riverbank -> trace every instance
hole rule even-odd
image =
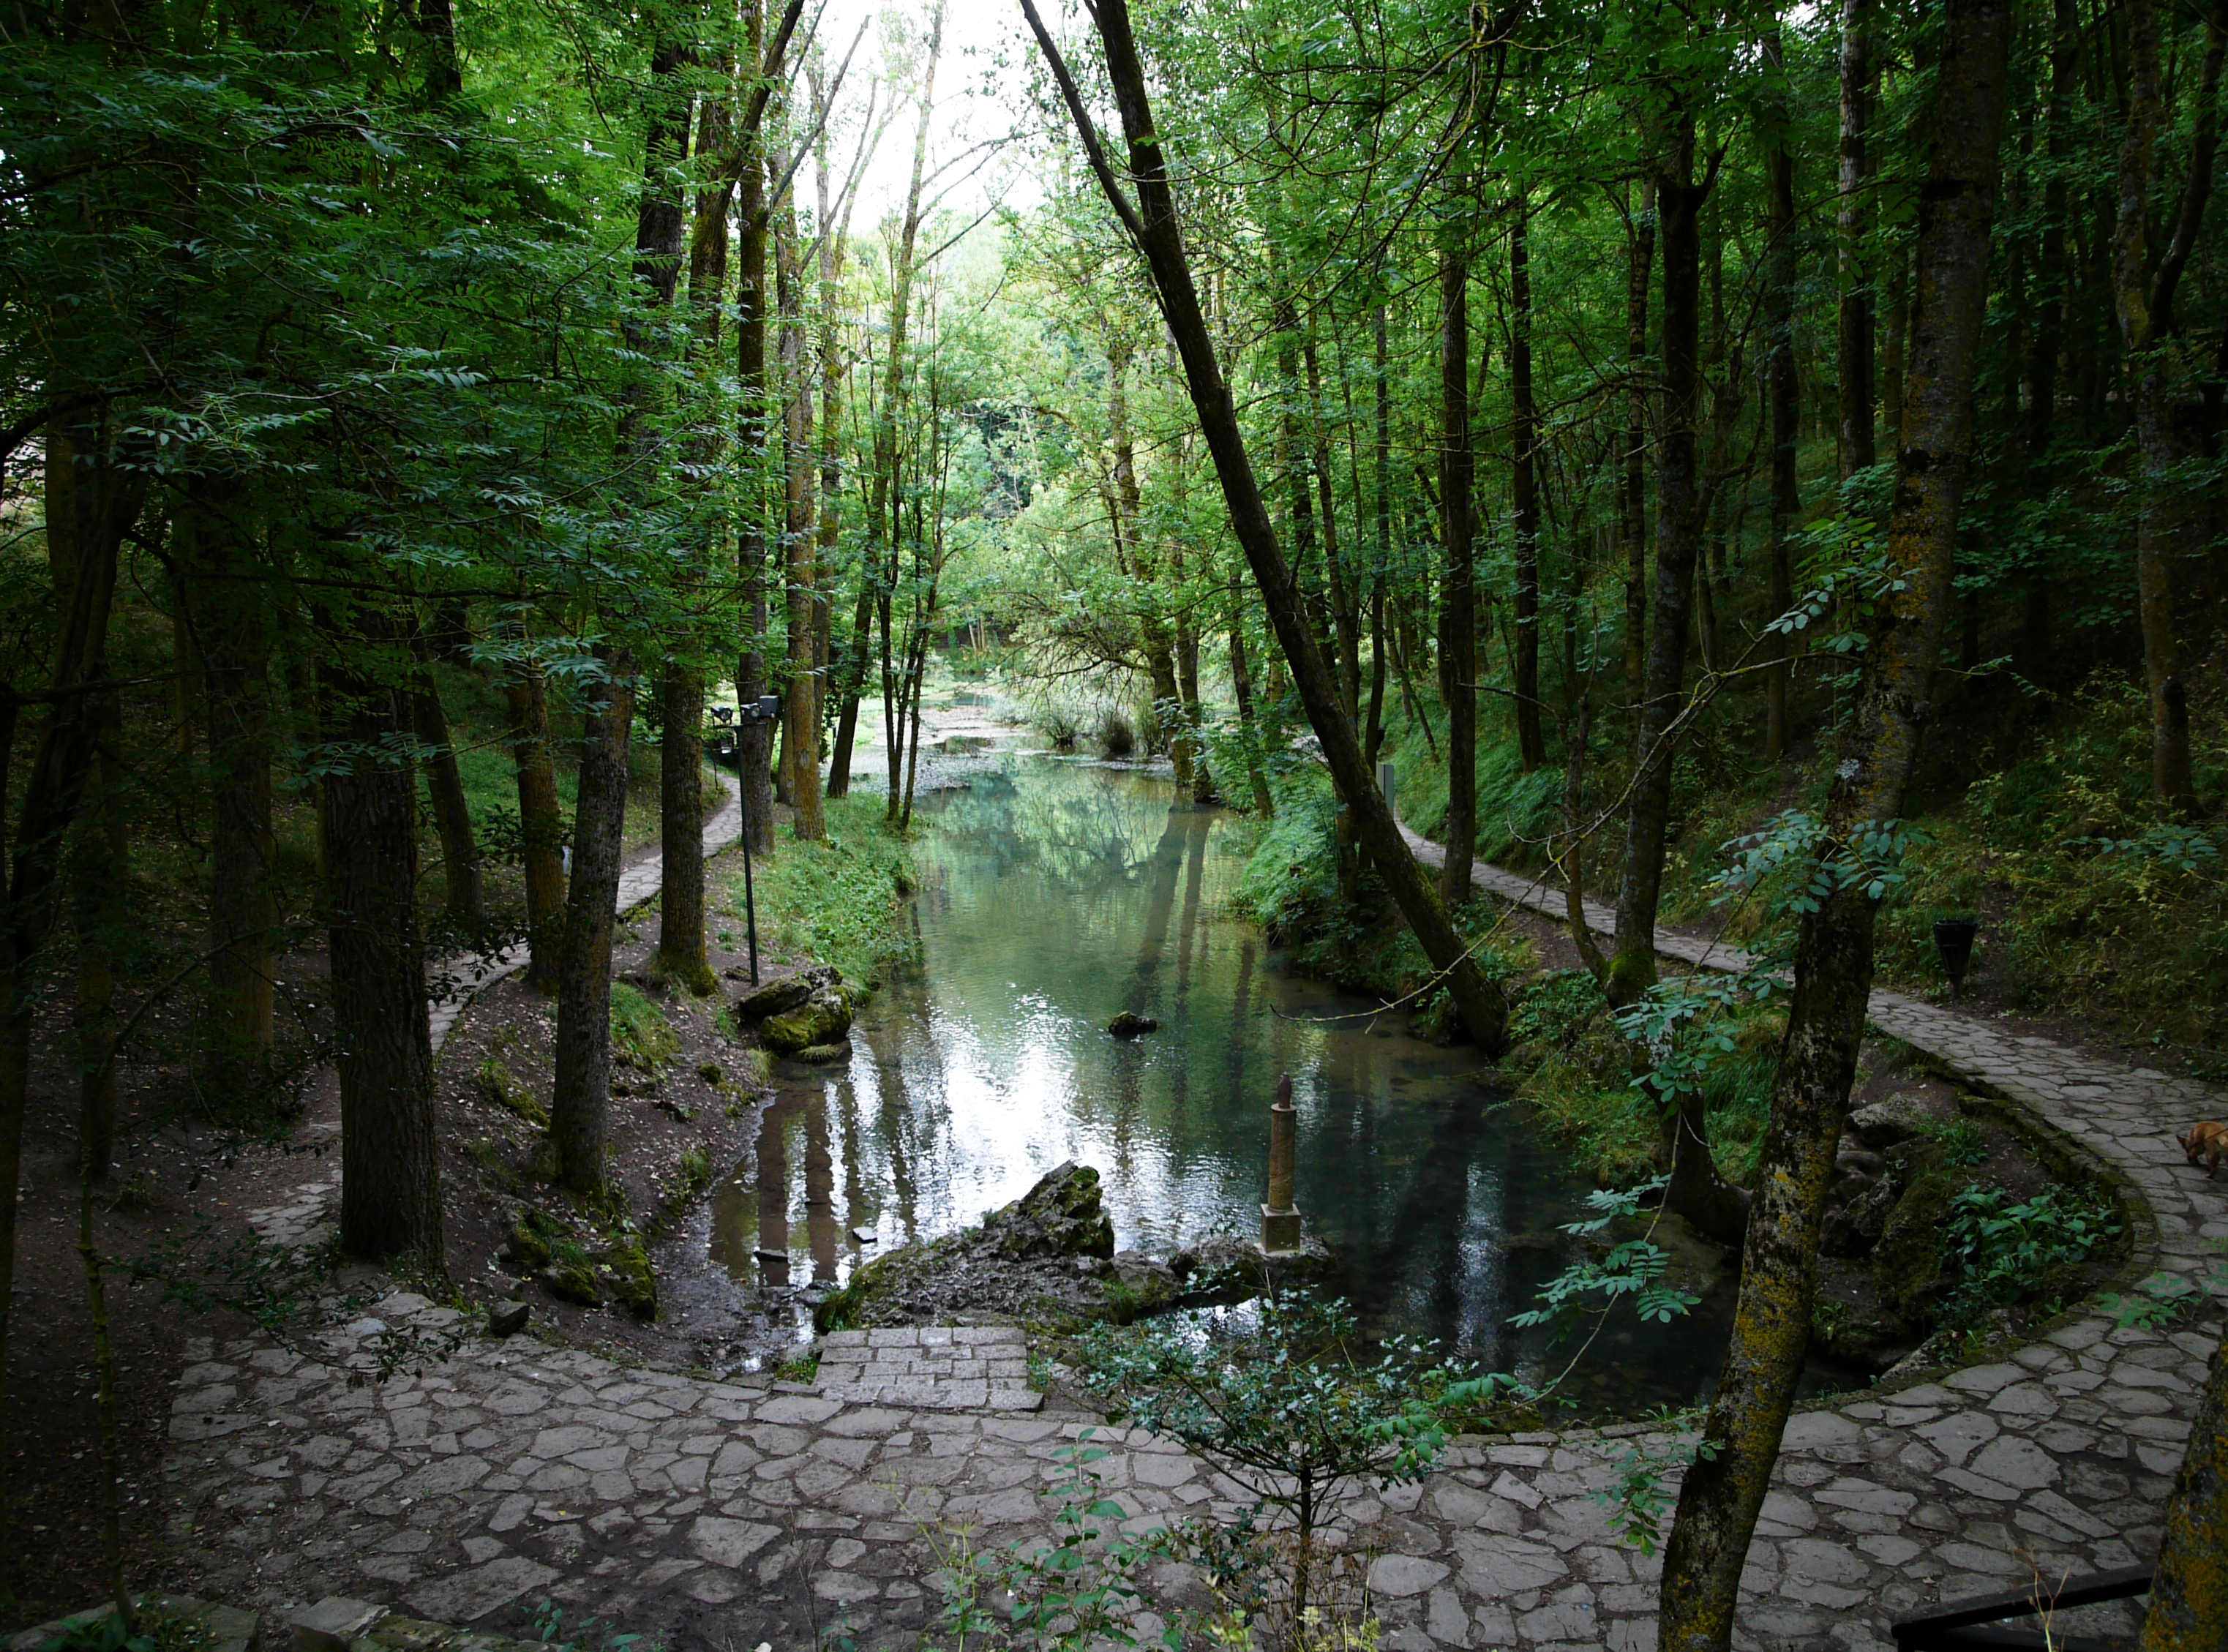
[[[1249,1499],[1180,1450],[1052,1405],[1024,1415],[983,1410],[964,1386],[972,1344],[907,1329],[861,1335],[851,1366],[906,1365],[915,1397],[852,1399],[763,1379],[728,1385],[626,1367],[579,1351],[474,1341],[426,1375],[363,1388],[252,1335],[198,1344],[177,1391],[170,1476],[182,1579],[276,1617],[287,1602],[348,1593],[496,1631],[524,1628],[545,1600],[687,1651],[763,1639],[787,1651],[847,1634],[861,1644],[902,1644],[940,1609],[936,1572],[963,1532],[970,1553],[993,1554],[1053,1536],[1063,1452],[1088,1431],[1099,1489],[1133,1526],[1241,1516]],[[1800,1412],[1789,1426],[1744,1578],[1741,1623],[1759,1640],[1885,1652],[1889,1617],[1922,1604],[2148,1558],[2217,1334],[2211,1308],[2127,1326],[2091,1308],[2001,1360]],[[1598,1493],[1619,1484],[1635,1451],[1664,1453],[1672,1441],[1633,1426],[1458,1441],[1420,1486],[1348,1496],[1331,1512],[1331,1541],[1366,1552],[1383,1645],[1405,1652],[1579,1643],[1650,1652],[1658,1562],[1616,1540]],[[2141,1263],[2204,1295],[2215,1238],[2228,1233],[2228,1194],[2180,1163],[2161,1119],[2218,1110],[2221,1098],[2155,1075],[2097,1066],[2047,1044],[2009,1040],[1956,1012],[1929,1012],[1971,1080],[2032,1098],[2039,1116],[2111,1164],[2139,1189],[2148,1216]],[[2127,1632],[2125,1606],[2060,1615],[2061,1632]],[[1172,1576],[1148,1604],[1159,1615],[1190,1600]],[[384,1310],[397,1320],[426,1309],[400,1298]]]

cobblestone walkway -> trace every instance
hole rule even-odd
[[[1027,1339],[1019,1329],[1002,1327],[925,1327],[839,1332],[822,1337],[816,1384],[820,1393],[842,1400],[926,1408],[1034,1412],[1042,1408],[1043,1395],[1029,1389]]]
[[[726,1385],[624,1367],[584,1353],[478,1340],[424,1374],[353,1386],[348,1367],[381,1326],[361,1322],[313,1363],[256,1339],[190,1348],[173,1409],[174,1534],[235,1601],[268,1610],[336,1593],[387,1602],[440,1621],[498,1620],[544,1597],[686,1648],[771,1644],[787,1652],[842,1629],[865,1645],[910,1643],[938,1555],[964,1529],[976,1546],[1021,1542],[1047,1531],[1052,1488],[1071,1473],[1057,1453],[1091,1425],[1039,1410],[1014,1380],[1021,1351],[1012,1334],[922,1331],[827,1339],[819,1389]],[[2149,1559],[2218,1332],[2213,1314],[2180,1328],[2126,1329],[2097,1314],[2070,1321],[2006,1361],[1799,1414],[1792,1422],[1745,1578],[1740,1647],[1881,1649],[1891,1617],[1923,1602]],[[1642,1428],[1461,1442],[1422,1486],[1353,1497],[1337,1520],[1379,1549],[1370,1573],[1390,1652],[1461,1648],[1654,1649],[1655,1564],[1612,1540],[1602,1491]],[[1884,992],[1872,1002],[1873,1021],[2052,1125],[2142,1192],[2153,1220],[2137,1233],[2138,1265],[2208,1290],[2228,1225],[2228,1188],[2184,1165],[2172,1130],[2225,1110],[2214,1092],[1998,1032],[1983,1021]],[[1239,1510],[1239,1490],[1163,1441],[1100,1428],[1102,1483],[1138,1524]],[[292,1233],[315,1224],[330,1189],[309,1187],[258,1220]],[[1482,868],[1484,887],[1559,917],[1560,898]],[[396,1297],[381,1316],[438,1320],[447,1311]],[[1703,963],[1705,946],[1666,937],[1663,951]]]

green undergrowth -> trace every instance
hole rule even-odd
[[[1599,988],[1585,970],[1541,972],[1512,986],[1511,1049],[1502,1066],[1520,1077],[1516,1091],[1601,1186],[1624,1186],[1653,1172],[1661,1133],[1654,1099],[1632,1084],[1636,1047],[1613,1024]],[[1739,1185],[1752,1185],[1762,1145],[1783,1018],[1777,1010],[1745,1014],[1725,1029],[1732,1048],[1708,1066],[1700,1081],[1710,1138],[1721,1173]]]
[[[800,842],[787,826],[778,830],[775,851],[754,862],[754,889],[761,944],[773,951],[839,969],[846,981],[873,989],[919,952],[918,938],[903,910],[913,887],[913,865],[906,842],[885,823],[885,802],[880,796],[861,793],[827,803],[827,836],[816,842]],[[745,916],[745,890],[739,855],[729,855],[722,864],[730,869],[719,921],[739,928]]]
[[[1973,914],[1982,922],[1975,968],[1989,967],[2020,1008],[2112,1019],[2133,1035],[2186,1047],[2218,1078],[2228,1072],[2228,836],[2217,820],[2228,744],[2219,716],[2198,719],[2199,796],[2217,802],[2198,829],[2167,818],[2150,796],[2148,721],[2139,685],[2099,680],[2074,695],[2067,717],[2016,761],[1984,776],[1968,789],[1959,807],[1926,821],[1931,840],[1913,852],[1908,894],[1883,916],[1879,944],[1883,971],[1902,980],[1934,985],[1943,979],[1930,926],[1937,917]],[[2193,704],[2218,705],[2218,695],[2192,694]]]
[[[675,1056],[680,1049],[680,1038],[659,1007],[630,983],[623,980],[612,982],[610,1015],[614,1055],[620,1063],[645,1073],[653,1073]]]
[[[1386,890],[1373,872],[1362,872],[1354,900],[1345,900],[1340,888],[1336,841],[1340,810],[1327,778],[1318,771],[1303,771],[1276,782],[1277,816],[1257,826],[1257,839],[1232,900],[1238,912],[1263,928],[1273,941],[1290,947],[1296,966],[1352,990],[1403,1003],[1418,1015],[1427,1034],[1444,1032],[1449,1014],[1443,992],[1418,995],[1431,974],[1428,961],[1409,929],[1399,920]],[[1457,930],[1477,945],[1473,955],[1490,978],[1507,980],[1528,972],[1533,963],[1529,942],[1518,935],[1490,933],[1496,914],[1489,903],[1479,900],[1455,913]]]

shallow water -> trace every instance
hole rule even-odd
[[[740,1284],[776,1289],[839,1284],[861,1259],[977,1220],[1066,1159],[1098,1168],[1120,1245],[1161,1255],[1217,1229],[1258,1235],[1266,1175],[1268,1108],[1279,1073],[1290,1073],[1298,1115],[1298,1199],[1307,1226],[1341,1257],[1348,1291],[1373,1329],[1431,1336],[1465,1359],[1536,1380],[1560,1370],[1574,1350],[1508,1322],[1581,1252],[1559,1226],[1580,1218],[1590,1187],[1469,1051],[1411,1037],[1403,1020],[1292,974],[1228,905],[1245,861],[1247,825],[1226,811],[1185,804],[1165,777],[1052,758],[1009,757],[983,764],[968,788],[922,800],[935,825],[919,843],[920,966],[887,985],[859,1019],[847,1068],[784,1067],[755,1151],[714,1194],[713,1254]],[[1665,1328],[1612,1317],[1567,1387],[1587,1412],[1695,1401],[1713,1384],[1732,1304],[1732,1271],[1663,1226],[1676,1277],[1704,1298],[1691,1317]],[[1159,1033],[1126,1044],[1102,1029],[1123,1008],[1157,1017]]]

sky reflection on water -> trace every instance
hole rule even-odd
[[[714,1251],[738,1277],[757,1284],[839,1283],[860,1259],[976,1221],[1066,1159],[1098,1168],[1120,1245],[1162,1255],[1218,1229],[1257,1235],[1266,1174],[1267,1110],[1279,1072],[1290,1073],[1299,1117],[1298,1197],[1308,1226],[1344,1259],[1348,1291],[1373,1328],[1434,1336],[1469,1360],[1537,1379],[1568,1356],[1507,1322],[1579,1252],[1558,1226],[1579,1216],[1590,1186],[1495,1088],[1474,1050],[1438,1048],[1407,1034],[1404,1021],[1284,970],[1257,931],[1228,911],[1247,853],[1248,826],[1236,816],[1181,802],[1168,779],[1070,761],[1012,757],[934,801],[936,828],[919,841],[920,892],[906,919],[919,927],[923,967],[889,984],[859,1019],[848,1068],[785,1067],[756,1152],[716,1195]],[[1590,1408],[1693,1400],[1713,1378],[1731,1304],[1731,1276],[1708,1251],[1686,1250],[1680,1269],[1706,1296],[1693,1319],[1666,1329],[1613,1321],[1574,1387]],[[1157,1017],[1159,1033],[1126,1044],[1102,1029],[1123,1008]]]

